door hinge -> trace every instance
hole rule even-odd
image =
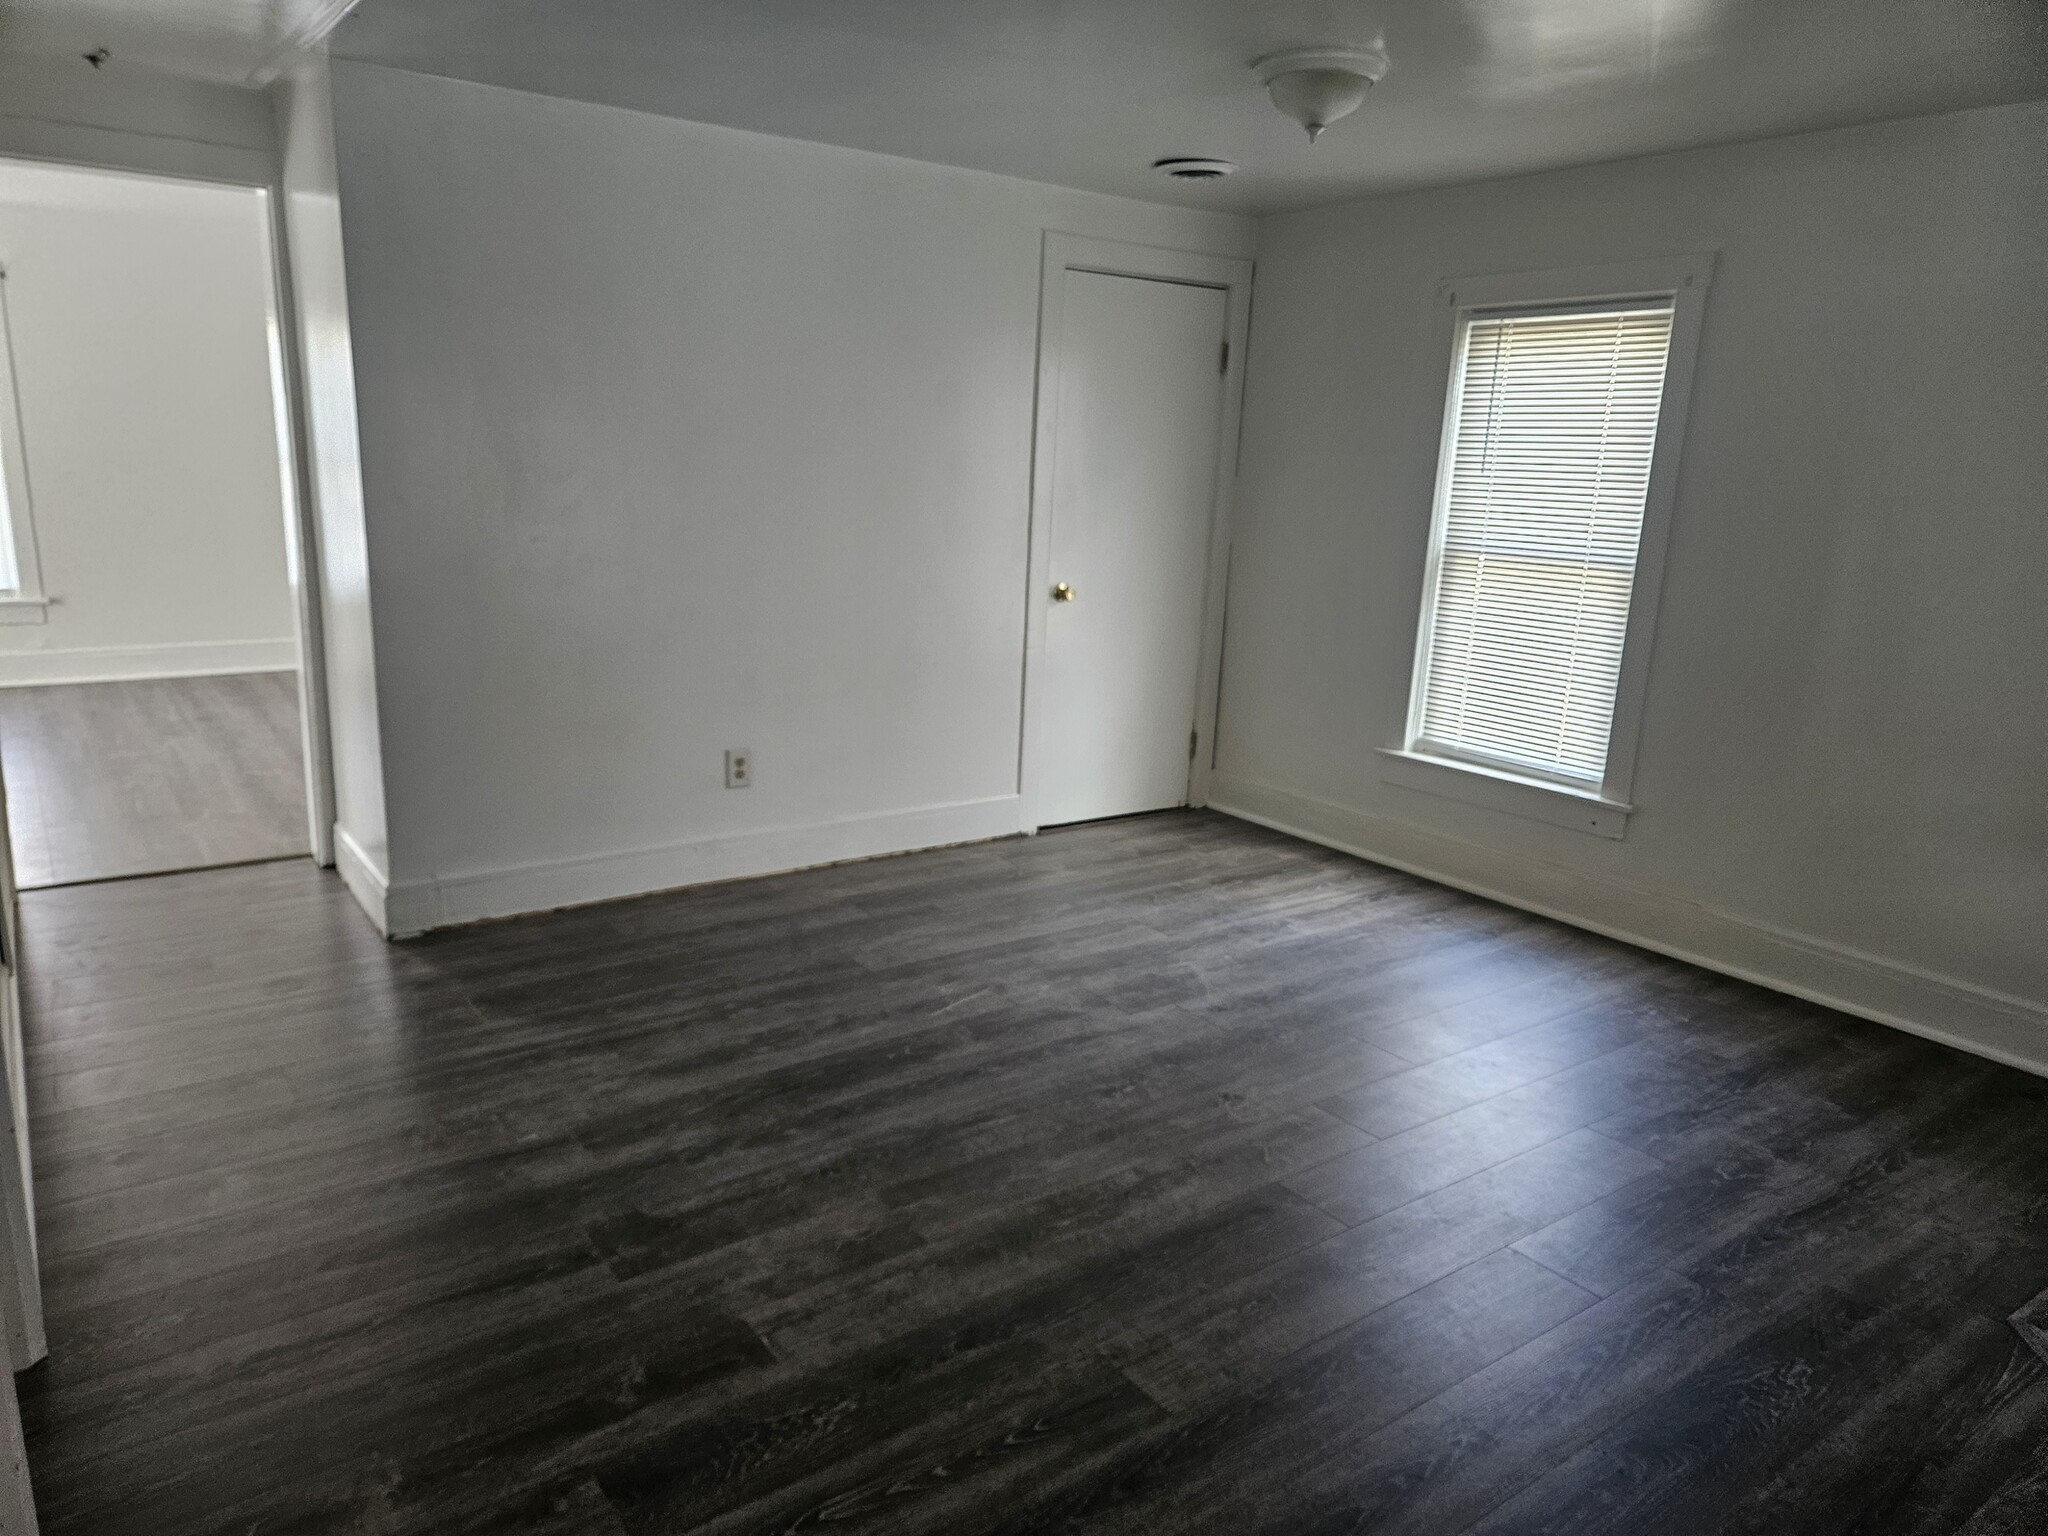
[[[1191,729],[1188,746],[1188,755],[1190,762],[1196,758],[1198,745],[1198,729]]]
[[[1219,373],[1227,373],[1229,364],[1230,352],[1230,343],[1226,338],[1221,344],[1219,362]]]

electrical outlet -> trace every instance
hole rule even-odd
[[[732,789],[751,787],[752,780],[752,755],[749,748],[727,749],[725,756],[725,787]]]

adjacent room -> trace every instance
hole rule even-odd
[[[6,159],[0,165],[0,459],[6,495],[0,537],[0,750],[15,878],[30,889],[307,854],[309,849],[299,703],[296,602],[288,559],[271,251],[263,190]]]
[[[0,880],[0,1530],[106,1536],[635,1536],[813,1531],[1069,1536],[2035,1536],[2048,1527],[2048,14],[2031,0],[515,0],[0,0],[1,754],[16,884]]]

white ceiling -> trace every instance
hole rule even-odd
[[[332,37],[337,56],[1152,199],[1253,211],[2048,94],[2048,0],[364,0]],[[352,0],[0,0],[0,49],[53,56],[107,46],[121,62],[226,82],[259,82],[348,11]],[[1314,145],[1267,104],[1245,64],[1278,47],[1383,40],[1394,68],[1361,110]],[[1224,156],[1246,168],[1227,182],[1191,185],[1162,182],[1147,167],[1163,155]]]
[[[331,40],[338,56],[1156,200],[1260,211],[1415,185],[1437,184],[2048,94],[2048,0],[364,0]],[[1313,144],[1265,100],[1245,64],[1276,47],[1383,39],[1394,68],[1362,109]],[[1229,157],[1246,169],[1224,183],[1166,183],[1147,168],[1168,154]]]
[[[77,56],[102,47],[124,66],[139,65],[189,77],[234,84],[262,83],[301,48],[325,35],[354,0],[0,0],[0,47],[11,53],[48,57]]]

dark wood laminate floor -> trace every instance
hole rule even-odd
[[[17,881],[26,888],[291,856],[309,851],[295,673],[270,673],[0,689],[0,751]]]
[[[51,1359],[21,1379],[35,1487],[48,1533],[882,1532],[1555,1533],[2012,1533],[2048,1530],[2048,1371],[2003,1319],[2048,1282],[2048,1083],[1218,817],[1181,813],[493,924],[392,948],[376,940],[332,878],[292,863],[29,894],[23,904]]]

